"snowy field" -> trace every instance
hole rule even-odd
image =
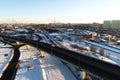
[[[45,58],[41,59],[40,60],[42,71],[45,72],[46,75],[44,76],[44,80],[76,80],[76,78],[75,78],[67,67],[62,64],[64,63],[61,63],[61,61],[55,57],[52,56],[48,54],[45,54]]]
[[[19,66],[16,76],[15,80],[43,80],[42,72],[40,68],[40,64],[38,60],[36,55],[38,52],[36,49],[27,45],[28,46],[21,47],[20,50],[21,53]]]
[[[15,80],[76,80],[76,79],[67,67],[64,65],[63,64],[60,60],[50,55],[45,53],[42,50],[42,54],[43,53],[45,57],[44,58],[40,58],[40,54],[39,50],[36,49],[32,47],[28,46],[25,46],[20,48],[21,54],[19,66]]]

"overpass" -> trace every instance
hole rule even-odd
[[[59,58],[70,63],[79,67],[85,70],[86,71],[88,71],[99,76],[105,80],[120,80],[120,66],[110,63],[106,62],[103,61],[92,57],[90,57],[86,55],[81,54],[73,51],[67,50],[69,49],[61,48],[56,46],[52,46],[52,45],[41,42],[28,39],[24,39],[19,37],[14,37],[2,35],[0,35],[3,39],[10,40],[19,41],[33,46],[37,48],[45,51],[53,55],[54,55]],[[52,54],[51,52],[52,50]]]

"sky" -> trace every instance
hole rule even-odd
[[[105,20],[119,20],[120,18],[120,0],[0,0],[0,22],[26,22],[43,23],[57,22],[62,23],[88,23],[97,22],[101,23]]]

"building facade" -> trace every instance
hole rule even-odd
[[[108,20],[106,21],[104,21],[103,24],[103,28],[110,29],[120,29],[120,20],[110,20],[112,21]]]

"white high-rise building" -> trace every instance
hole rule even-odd
[[[111,21],[104,21],[103,24],[103,28],[110,28],[111,24]]]
[[[106,28],[109,29],[107,28],[112,29],[120,29],[120,20],[114,20],[110,21],[104,21],[103,26],[103,28]]]
[[[114,29],[120,29],[120,20],[112,20],[111,24],[111,28]]]

